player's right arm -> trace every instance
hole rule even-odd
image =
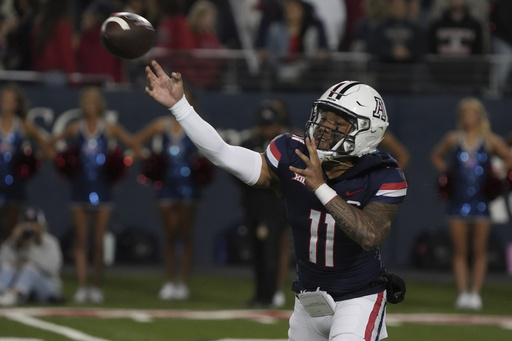
[[[266,163],[262,154],[253,151],[242,147],[229,145],[224,141],[213,127],[199,116],[185,98],[181,73],[172,72],[170,78],[156,61],[152,61],[151,65],[153,70],[147,65],[146,70],[147,80],[146,93],[156,101],[170,110],[199,151],[215,165],[234,175],[247,184],[262,187],[270,187],[275,177]]]

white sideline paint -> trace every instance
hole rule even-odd
[[[77,330],[71,328],[40,320],[22,313],[17,312],[10,314],[6,314],[6,318],[32,327],[41,329],[65,336],[72,340],[81,341],[110,341],[105,339],[93,337],[86,334]]]
[[[54,307],[38,308],[18,308],[0,309],[0,317],[6,317],[29,325],[29,321],[35,323],[34,327],[53,331],[54,326],[63,329],[68,328],[35,319],[34,317],[42,317],[46,316],[61,317],[96,318],[125,318],[144,323],[150,322],[154,319],[181,319],[204,320],[222,320],[241,319],[250,320],[266,324],[275,322],[279,320],[289,320],[292,311],[276,310],[222,310],[218,311],[184,310],[148,310],[77,308]],[[413,323],[439,325],[482,325],[497,326],[512,331],[512,316],[496,315],[497,316],[485,315],[430,314],[387,314],[386,323],[390,326],[399,326],[405,323]],[[85,339],[76,338],[72,340],[87,341],[106,341],[86,335]],[[70,329],[75,333],[86,334]],[[44,324],[45,328],[40,326]]]
[[[148,314],[141,312],[139,312],[135,311],[131,313],[130,316],[134,321],[144,323],[148,323],[153,321],[152,317]]]
[[[64,308],[58,307],[38,308],[20,308],[0,309],[0,317],[9,315],[15,313],[20,313],[26,316],[50,316],[101,318],[130,318],[139,321],[147,322],[149,319],[160,318],[192,319],[197,320],[218,320],[241,319],[260,321],[263,323],[269,323],[273,320],[278,320],[289,319],[291,315],[291,311],[243,310],[223,310],[211,311],[189,310],[150,310],[108,309],[86,308]]]
[[[218,339],[214,341],[286,341],[289,339],[235,339],[227,338],[225,339]]]
[[[512,322],[508,322],[510,323],[504,323],[500,326],[504,329],[508,330],[512,330]]]

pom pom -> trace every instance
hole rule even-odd
[[[125,161],[124,153],[121,147],[117,146],[112,150],[107,153],[105,157],[105,162],[103,166],[103,169],[106,175],[107,179],[110,183],[114,183],[122,179],[126,176],[128,168],[127,163]]]
[[[40,170],[42,165],[41,158],[35,154],[30,146],[27,146],[22,149],[21,153],[18,154],[18,158],[16,164],[16,171],[20,178],[24,180],[28,179],[34,175]]]
[[[505,179],[500,179],[492,168],[490,168],[487,180],[483,183],[482,187],[482,191],[486,194],[491,201],[497,198],[505,192],[508,188],[508,181]]]
[[[437,196],[441,199],[445,200],[449,198],[452,194],[452,186],[453,176],[449,173],[440,173],[437,179]]]
[[[199,155],[191,162],[191,169],[193,178],[196,184],[203,186],[209,184],[213,180],[215,173],[215,167],[205,156]]]
[[[58,173],[66,179],[70,179],[74,177],[80,170],[82,166],[79,156],[80,153],[78,148],[75,146],[70,146],[65,150],[56,154],[55,163]]]
[[[151,182],[162,181],[165,174],[165,171],[167,167],[167,161],[163,154],[151,152],[149,156],[144,159],[141,164],[141,168],[142,175]]]

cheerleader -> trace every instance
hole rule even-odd
[[[487,253],[488,239],[491,227],[489,204],[492,198],[490,190],[495,191],[488,185],[492,179],[491,156],[495,155],[504,162],[506,169],[512,169],[512,155],[503,139],[492,131],[486,109],[481,101],[475,98],[464,98],[459,102],[456,112],[457,129],[448,132],[437,144],[431,153],[431,162],[438,171],[443,174],[450,174],[450,184],[452,191],[448,198],[448,204],[446,210],[448,222],[453,244],[453,269],[459,294],[455,303],[456,309],[465,309],[478,310],[482,309],[482,300],[480,295],[487,271]],[[469,253],[473,259],[471,267],[468,263]],[[470,237],[470,245],[467,244]]]
[[[61,140],[68,140],[68,145],[76,151],[79,166],[74,174],[68,174],[71,186],[71,210],[74,229],[74,255],[75,267],[78,283],[78,289],[74,296],[75,302],[80,303],[88,302],[101,303],[104,298],[101,286],[103,275],[103,245],[104,235],[108,227],[113,202],[111,173],[107,167],[111,153],[108,146],[119,139],[125,146],[132,148],[134,146],[132,136],[120,124],[107,122],[104,117],[106,106],[105,100],[99,89],[95,87],[87,87],[82,90],[80,98],[81,118],[67,126],[61,133],[54,136],[51,140],[52,145]],[[92,285],[89,286],[87,275],[88,271],[87,242],[89,217],[92,221],[94,250],[93,261],[94,274]],[[59,159],[56,163],[59,167]]]
[[[8,84],[1,89],[0,98],[0,242],[9,236],[16,223],[21,208],[26,200],[26,180],[38,170],[41,164],[30,145],[30,140],[34,140],[43,152],[43,156],[49,156],[49,150],[45,136],[39,131],[33,123],[26,119],[28,108],[27,99],[21,88],[14,84]]]
[[[157,190],[156,197],[164,234],[164,250],[166,281],[158,294],[161,300],[184,300],[189,298],[189,288],[188,284],[193,262],[193,236],[194,218],[199,197],[198,179],[202,179],[203,183],[212,177],[208,169],[213,170],[206,164],[202,164],[200,177],[195,166],[198,160],[197,149],[176,120],[173,115],[166,115],[151,122],[136,135],[136,141],[141,144],[153,137],[159,137],[159,143],[154,143],[151,154],[143,163],[144,172]],[[176,245],[179,240],[182,244],[181,264],[176,264],[176,259],[180,259]],[[178,276],[177,265],[181,265]],[[191,97],[189,92],[186,97]]]

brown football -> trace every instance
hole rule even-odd
[[[134,59],[140,57],[149,51],[154,44],[156,35],[155,30],[151,23],[146,19],[139,15],[127,12],[114,13],[102,23],[101,34],[101,40],[102,44],[107,51],[118,58],[129,59]]]

